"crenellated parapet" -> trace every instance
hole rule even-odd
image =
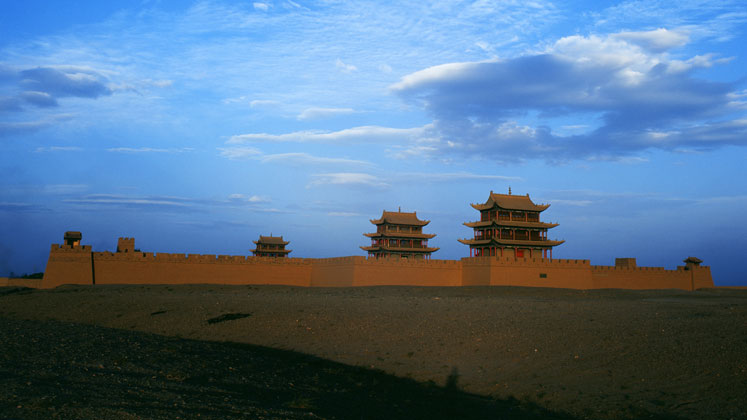
[[[589,260],[581,259],[560,259],[538,258],[524,258],[502,257],[465,257],[460,260],[465,264],[476,265],[491,265],[514,266],[550,267],[563,268],[561,267],[577,268],[582,267],[587,268],[592,267]]]
[[[360,256],[346,256],[342,257],[321,258],[317,259],[306,259],[312,261],[316,265],[328,265],[351,264],[361,264],[366,262],[366,257]]]
[[[78,245],[72,246],[74,245],[58,244],[52,244],[50,253],[61,254],[71,254],[76,253],[80,254],[91,253],[92,249],[90,245]]]
[[[298,265],[309,264],[317,260],[304,258],[273,258],[237,255],[196,254],[140,252],[128,253],[110,252],[107,251],[103,252],[93,252],[94,256],[97,261],[145,262],[160,263],[193,264],[226,264],[230,265],[245,264],[264,264],[287,265]]]
[[[372,257],[365,258],[359,261],[361,264],[374,265],[382,265],[402,267],[417,267],[424,268],[453,267],[461,265],[461,261],[457,260],[420,259],[409,259],[396,257],[392,258],[383,257]]]
[[[668,270],[663,267],[629,267],[607,266],[591,266],[592,270],[603,272],[613,272],[617,271],[622,272],[650,271],[663,272],[670,272],[676,274],[678,270]]]

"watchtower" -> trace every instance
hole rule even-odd
[[[118,237],[117,253],[126,253],[130,252],[130,253],[135,251],[135,245],[134,247],[135,238],[120,237],[119,239]]]
[[[556,227],[557,223],[548,223],[540,221],[540,213],[548,208],[550,204],[536,204],[532,202],[529,196],[512,195],[509,187],[509,194],[499,194],[491,191],[488,200],[483,204],[471,204],[473,208],[480,211],[480,220],[463,224],[468,227],[473,228],[475,236],[471,239],[460,239],[459,242],[470,246],[470,256],[504,256],[505,249],[509,257],[512,253],[515,258],[538,257],[552,259],[552,248],[565,242],[561,240],[549,240],[547,234],[549,229]]]
[[[253,241],[256,245],[256,248],[251,250],[255,256],[264,257],[271,257],[282,258],[286,257],[292,251],[284,248],[289,244],[289,241],[284,241],[282,236],[278,237],[272,236],[264,236],[260,235],[259,240]]]
[[[64,235],[64,244],[68,246],[73,246],[71,247],[79,246],[82,238],[82,236],[81,232],[77,231],[67,231]]]
[[[416,212],[402,212],[400,207],[397,212],[383,210],[381,218],[369,221],[378,227],[376,233],[365,233],[364,236],[371,238],[371,246],[361,246],[360,248],[368,252],[369,257],[379,258],[384,257],[392,257],[422,259],[430,259],[430,255],[440,248],[428,246],[428,240],[436,236],[435,234],[424,234],[421,229],[431,221],[418,219]]]
[[[691,256],[682,261],[686,264],[685,269],[686,270],[691,270],[694,268],[700,267],[701,262],[703,261],[698,258],[694,257]]]
[[[636,258],[616,258],[615,261],[615,267],[620,268],[636,268],[637,266]]]

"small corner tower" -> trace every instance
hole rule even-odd
[[[689,256],[689,257],[682,261],[686,264],[685,269],[686,270],[691,270],[700,267],[700,265],[703,261],[696,257]]]
[[[64,245],[72,247],[80,246],[80,243],[82,239],[82,234],[78,231],[66,231],[64,235]]]
[[[565,242],[546,238],[548,229],[554,228],[558,224],[541,222],[540,213],[548,208],[550,204],[543,204],[539,205],[532,202],[529,196],[512,195],[509,188],[509,194],[498,194],[491,191],[488,200],[482,204],[471,204],[472,207],[480,212],[480,221],[464,223],[467,227],[473,228],[474,234],[473,239],[460,239],[459,242],[470,246],[470,257],[485,256],[505,256],[519,258],[552,258],[552,248]]]
[[[285,246],[289,244],[289,241],[284,241],[282,236],[278,237],[272,236],[264,236],[260,235],[259,239],[253,242],[256,246],[256,248],[251,250],[254,256],[267,257],[286,257],[292,251],[285,249]]]
[[[426,259],[430,259],[430,254],[440,248],[428,247],[428,240],[436,236],[435,234],[424,234],[421,229],[431,221],[417,219],[416,212],[401,212],[401,210],[396,212],[383,211],[381,218],[369,221],[377,227],[377,233],[365,233],[364,236],[371,238],[371,246],[361,246],[360,248],[368,252],[369,257],[392,257]]]
[[[131,253],[135,251],[135,238],[120,237],[119,239],[118,237],[117,252],[120,253]]]

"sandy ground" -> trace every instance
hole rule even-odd
[[[151,382],[130,384],[151,393],[151,404],[142,408],[137,395],[113,393],[106,416],[123,418],[201,418],[241,417],[290,418],[596,418],[601,419],[638,418],[747,419],[747,290],[660,291],[576,290],[505,287],[420,288],[414,287],[332,288],[186,285],[182,286],[66,286],[51,290],[0,289],[0,321],[4,342],[0,370],[6,378],[0,385],[13,391],[1,399],[0,418],[90,417],[87,406],[101,403],[80,384],[81,404],[71,390],[66,398],[43,398],[54,393],[55,370],[72,365],[63,375],[87,378],[89,368],[107,373],[113,382],[123,384],[111,364],[118,359],[128,373],[147,371]],[[191,400],[170,387],[174,377],[190,392],[205,397],[232,389],[225,381],[204,379],[236,376],[225,370],[225,364],[241,364],[243,380],[258,390],[242,393],[242,405],[208,399],[196,406],[178,402]],[[261,378],[281,378],[264,386],[285,401],[259,399]],[[44,384],[43,391],[26,384],[25,374]],[[133,358],[126,363],[108,352],[118,349]],[[46,370],[33,370],[33,365],[47,355]],[[288,370],[301,360],[305,370]],[[165,359],[160,348],[171,348]],[[296,390],[302,381],[307,393]],[[237,356],[235,343],[243,343]],[[341,401],[358,401],[349,407]]]

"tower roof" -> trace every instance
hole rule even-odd
[[[64,235],[64,239],[67,240],[81,240],[82,236],[81,232],[77,231],[66,231]]]
[[[262,243],[265,244],[272,244],[285,245],[289,244],[289,241],[283,241],[283,239],[282,234],[280,237],[268,236],[263,236],[261,234],[258,241],[252,241],[256,244]]]
[[[404,225],[408,225],[425,226],[431,221],[427,220],[421,220],[417,218],[416,212],[400,212],[402,211],[392,212],[384,210],[380,219],[370,220],[373,224],[377,225],[385,223]]]
[[[483,204],[471,204],[472,207],[478,210],[487,210],[497,206],[503,209],[510,210],[538,211],[539,212],[543,211],[549,207],[549,204],[536,204],[532,202],[528,194],[526,196],[507,194],[499,194],[491,191],[488,200]]]

